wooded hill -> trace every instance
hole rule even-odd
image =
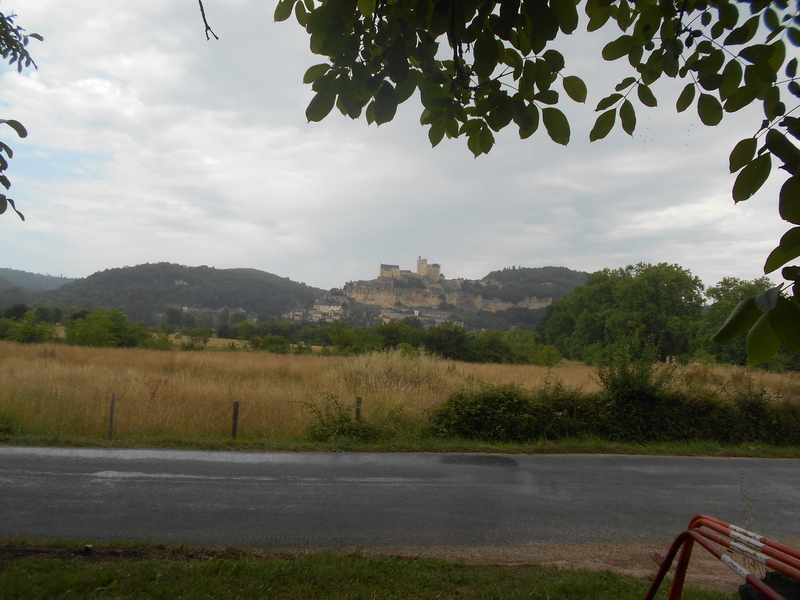
[[[187,307],[217,311],[225,307],[233,310],[242,309],[251,314],[279,317],[284,312],[299,305],[306,305],[327,294],[324,290],[256,269],[218,269],[206,266],[190,267],[169,263],[154,263],[106,270],[78,280],[36,274],[10,269],[0,269],[0,308],[19,302],[34,307],[39,305],[58,306],[65,310],[81,307],[92,309],[96,307],[122,308],[132,321],[150,323],[169,306]],[[464,292],[514,302],[533,297],[559,299],[575,287],[585,282],[587,274],[562,267],[513,267],[490,273],[481,280],[463,282]],[[469,328],[490,328],[535,327],[541,320],[545,310],[511,309],[494,313],[482,312],[462,316]]]
[[[539,268],[513,267],[491,272],[482,279],[484,297],[496,297],[509,302],[518,302],[530,297],[559,299],[570,292],[573,288],[586,282],[588,273],[563,267],[548,266]]]
[[[44,291],[56,289],[68,283],[75,281],[75,279],[64,277],[39,274],[7,268],[0,268],[0,289],[8,288],[15,286],[30,291]]]
[[[104,270],[40,295],[36,300],[51,305],[116,308],[122,307],[131,320],[148,322],[154,312],[162,312],[168,305],[217,310],[227,306],[233,311],[240,308],[250,313],[277,316],[299,303],[310,302],[326,291],[255,269],[218,269],[206,266],[190,267],[169,263],[157,263]]]

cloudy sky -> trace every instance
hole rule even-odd
[[[13,183],[11,194],[27,219],[24,223],[9,212],[0,217],[0,266],[78,278],[108,268],[164,261],[221,268],[251,267],[328,289],[348,281],[376,277],[382,261],[413,270],[418,255],[440,264],[446,277],[480,278],[490,271],[511,266],[560,266],[589,271],[641,262],[680,263],[710,286],[727,275],[750,279],[761,276],[764,259],[787,228],[777,214],[778,176],[751,200],[734,207],[726,158],[737,140],[752,134],[759,113],[729,118],[716,128],[703,127],[693,109],[676,116],[673,105],[684,82],[658,82],[659,109],[638,109],[639,125],[633,138],[616,129],[605,141],[588,143],[595,105],[627,71],[599,59],[602,38],[577,34],[556,45],[567,57],[567,72],[584,77],[590,89],[587,105],[564,104],[574,132],[568,148],[551,143],[544,130],[522,142],[514,131],[503,132],[491,154],[474,160],[464,140],[446,140],[433,150],[418,119],[421,109],[414,97],[401,107],[396,120],[379,128],[332,113],[323,123],[307,123],[303,112],[313,93],[301,83],[304,70],[322,60],[310,53],[305,33],[296,22],[273,23],[274,0],[204,0],[207,16],[220,41],[206,41],[196,0],[141,0],[126,3],[95,0],[2,0],[0,11],[18,13],[18,24],[46,38],[31,45],[39,67],[22,73],[5,67],[0,82],[0,117],[22,120],[30,133],[26,141],[0,134],[16,151],[8,173]]]

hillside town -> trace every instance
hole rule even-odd
[[[541,309],[552,302],[552,298],[526,298],[520,302],[503,301],[497,298],[484,298],[480,292],[486,288],[484,282],[461,279],[448,279],[441,273],[441,264],[428,262],[426,258],[418,257],[415,271],[400,268],[398,264],[380,264],[378,277],[372,280],[348,282],[342,290],[335,289],[309,306],[298,306],[282,314],[283,320],[299,322],[303,321],[328,323],[342,319],[348,305],[357,304],[375,308],[375,318],[381,322],[398,321],[412,317],[418,319],[425,325],[438,324],[448,321],[458,321],[458,312],[498,311],[513,308]]]

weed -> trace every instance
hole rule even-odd
[[[356,420],[354,415],[350,408],[344,406],[334,394],[322,394],[319,402],[311,401],[305,404],[309,411],[313,414],[314,418],[309,428],[309,437],[314,441],[322,442],[339,440],[343,438],[363,442],[369,442],[377,440],[380,436],[380,431],[374,424],[361,420]]]

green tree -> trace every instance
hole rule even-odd
[[[445,358],[456,360],[469,360],[468,336],[466,330],[462,327],[452,322],[446,322],[439,325],[434,325],[430,326],[426,329],[422,344],[427,351]]]
[[[131,324],[120,308],[109,311],[103,308],[99,308],[84,318],[71,320],[66,326],[65,339],[68,344],[85,346],[108,347],[130,347],[143,346],[152,337],[146,327]]]
[[[467,355],[470,362],[489,363],[509,363],[513,362],[513,353],[505,338],[502,331],[496,330],[485,330],[472,333],[468,336],[467,347]]]
[[[11,319],[20,320],[30,311],[29,307],[24,304],[20,303],[15,303],[5,311],[5,317]]]
[[[380,317],[381,309],[377,306],[358,304],[351,304],[346,310],[345,315],[343,320],[347,323],[359,327],[371,327],[377,322]]]
[[[551,305],[543,330],[546,342],[555,345],[567,358],[592,361],[600,360],[621,343],[628,344],[630,340],[638,340],[640,345],[650,345],[662,361],[668,356],[688,355],[695,337],[697,324],[703,309],[702,282],[681,266],[662,263],[656,265],[640,264],[622,269],[607,269],[590,274],[585,285],[577,287],[571,292]]]
[[[380,348],[387,349],[395,348],[404,343],[416,348],[420,345],[424,334],[421,329],[416,329],[406,322],[391,321],[382,323],[375,327],[375,332],[380,340]]]
[[[723,325],[727,318],[742,301],[760,294],[774,287],[771,281],[766,277],[748,281],[733,277],[726,277],[714,286],[710,287],[706,290],[706,296],[711,302],[705,309],[699,324],[696,351],[710,355],[718,362],[738,364],[744,365],[747,361],[746,345],[744,336],[740,336],[725,345],[711,342],[711,338]]]
[[[305,112],[309,121],[321,121],[336,107],[342,114],[380,125],[393,119],[400,103],[417,96],[423,105],[421,120],[434,147],[445,137],[463,137],[474,156],[490,152],[495,142],[494,133],[513,125],[524,139],[543,127],[554,142],[567,145],[571,135],[569,123],[559,106],[564,96],[583,104],[588,92],[582,79],[567,73],[564,56],[553,47],[559,37],[577,31],[580,19],[577,0],[473,0],[394,2],[379,0],[280,0],[275,11],[276,22],[294,17],[310,36],[310,49],[326,60],[307,69],[303,79],[316,92]],[[603,47],[602,58],[609,61],[626,59],[632,69],[595,108],[599,114],[589,136],[591,142],[604,138],[618,124],[631,136],[637,125],[636,104],[654,108],[659,103],[650,85],[662,78],[685,80],[675,108],[680,113],[694,106],[704,125],[717,126],[725,116],[759,101],[764,112],[730,154],[730,173],[737,173],[732,194],[736,203],[751,198],[779,166],[790,175],[780,188],[780,216],[794,225],[766,260],[765,275],[800,257],[800,150],[791,138],[800,139],[800,117],[791,115],[800,94],[797,55],[786,48],[800,45],[800,18],[796,6],[785,0],[664,0],[585,0],[582,5],[588,32],[618,28],[621,34]],[[723,343],[749,330],[748,355],[751,363],[765,362],[781,345],[800,350],[800,301],[785,284],[773,295],[741,307],[714,340]],[[788,282],[800,281],[800,266],[781,272]],[[791,300],[780,293],[791,291]]]

